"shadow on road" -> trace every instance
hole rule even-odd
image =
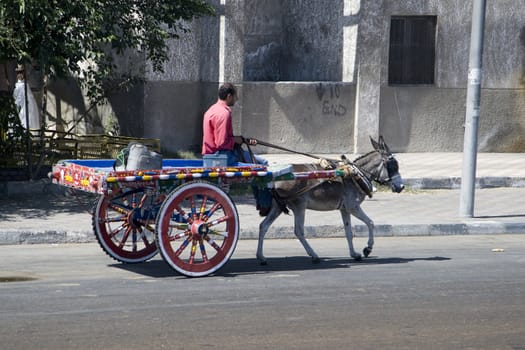
[[[87,213],[91,214],[93,208],[99,198],[97,194],[85,193],[78,191],[65,191],[63,192],[55,191],[44,193],[36,193],[29,195],[20,195],[15,198],[0,198],[0,221],[6,221],[19,220],[20,216],[24,219],[39,219],[46,218],[61,213]]]
[[[170,267],[167,263],[162,260],[153,260],[137,264],[125,264],[115,263],[108,266],[121,269],[138,274],[144,275],[149,277],[158,278],[173,277],[180,276],[177,272]]]
[[[310,257],[300,256],[291,256],[293,257],[275,258],[267,258],[268,265],[260,265],[257,259],[251,258],[237,259],[233,258],[217,272],[209,277],[234,277],[242,275],[267,274],[274,272],[282,272],[305,271],[326,270],[350,268],[353,266],[373,265],[403,264],[418,261],[446,261],[451,259],[444,257],[412,258],[404,258],[396,257],[384,258],[370,257],[360,262],[347,258],[322,258],[320,263],[316,264],[312,264]],[[162,260],[153,260],[139,264],[113,264],[109,266],[154,278],[179,277],[185,278],[170,267],[167,263]]]
[[[360,264],[371,265],[377,265],[396,264],[400,264],[412,262],[417,261],[446,261],[451,260],[451,258],[443,257],[435,256],[437,257],[419,258],[401,258],[397,257],[385,258],[370,257],[360,262]]]

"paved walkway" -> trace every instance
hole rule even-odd
[[[400,172],[407,184],[415,189],[459,189],[461,184],[463,153],[400,153],[395,155],[400,165]],[[477,157],[476,176],[478,185],[482,187],[525,187],[525,153],[479,153]],[[268,154],[263,156],[272,164],[285,164],[311,162],[314,160],[305,156],[290,154]],[[341,155],[324,155],[325,157],[338,159]],[[356,155],[347,158],[354,159]]]
[[[459,217],[460,189],[462,153],[404,153],[396,156],[400,164],[400,172],[408,185],[407,190],[399,194],[381,191],[363,203],[363,208],[376,223],[376,236],[409,235],[436,235],[525,233],[525,153],[515,154],[478,154],[476,171],[478,187],[475,192],[474,218]],[[97,198],[90,194],[81,193],[77,195],[65,194],[62,188],[42,180],[30,183],[10,183],[2,189],[10,195],[0,198],[0,244],[84,242],[91,242],[95,239],[92,231],[90,209]],[[326,212],[307,211],[306,230],[308,237],[339,237],[344,233],[338,211]],[[255,209],[251,198],[243,196],[234,198],[239,213],[241,226],[241,238],[247,239],[256,238],[261,219]],[[293,216],[281,215],[269,231],[268,237],[279,238],[293,238]],[[311,162],[310,158],[286,154],[266,154],[270,164],[282,164]],[[354,230],[357,236],[366,236],[366,228],[360,221],[353,219]]]

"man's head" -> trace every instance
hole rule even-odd
[[[224,83],[224,84],[220,86],[218,96],[219,94],[219,99],[225,101],[228,106],[233,106],[237,100],[238,98],[236,89],[234,85],[230,83]]]
[[[23,80],[24,78],[25,73],[24,66],[20,64],[19,63],[15,69],[15,71],[17,76],[17,80]]]

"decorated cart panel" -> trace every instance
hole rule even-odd
[[[272,170],[265,166],[256,164],[239,163],[234,166],[204,167],[202,160],[173,159],[165,159],[162,164],[162,169],[117,171],[113,169],[114,160],[108,159],[106,160],[63,160],[53,166],[52,175],[52,181],[57,184],[68,187],[88,192],[106,194],[112,190],[112,184],[120,184],[127,183],[126,187],[135,182],[145,185],[157,181],[173,181],[182,180],[187,181],[201,179],[211,180],[216,179],[231,180],[231,182],[248,182],[253,178],[264,178],[269,181],[290,172],[290,166],[278,166]]]

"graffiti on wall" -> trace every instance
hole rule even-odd
[[[348,110],[347,106],[341,100],[341,95],[340,86],[336,84],[327,84],[319,83],[316,87],[316,91],[318,98],[321,103],[321,111],[323,115],[329,115],[338,117],[346,115]]]

